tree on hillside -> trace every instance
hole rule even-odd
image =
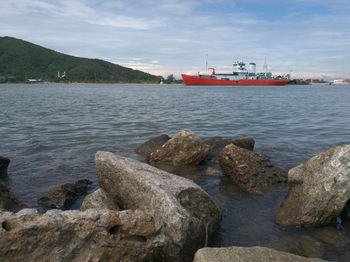
[[[170,74],[170,76],[169,74],[165,80],[165,83],[169,83],[167,84],[173,83],[175,79],[173,75],[174,74]]]

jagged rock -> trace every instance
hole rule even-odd
[[[107,152],[97,152],[95,157],[98,179],[100,186],[113,201],[117,202],[120,207],[124,209],[139,209],[143,210],[154,217],[156,227],[159,231],[162,247],[160,252],[162,261],[192,261],[195,251],[199,248],[203,246],[206,238],[206,228],[207,226],[209,236],[215,229],[221,219],[221,210],[210,197],[210,196],[197,185],[189,180],[166,172],[151,166],[132,159],[117,156]]]
[[[241,189],[250,193],[256,193],[261,194],[264,188],[270,186],[283,184],[287,182],[287,172],[284,171],[272,165],[272,163],[265,157],[257,154],[249,150],[231,144],[228,145],[220,152],[219,159],[220,166],[224,174],[229,176],[233,182],[235,182]]]
[[[135,150],[136,153],[144,156],[147,157],[154,151],[158,149],[167,142],[170,138],[168,135],[164,134],[160,135],[160,136],[153,138],[137,147]]]
[[[201,162],[210,154],[211,150],[210,146],[204,144],[198,136],[192,132],[188,130],[183,130],[166,142],[163,146],[156,150],[151,153],[148,160],[150,164],[154,165],[163,164],[168,164],[176,166],[187,165],[195,165]]]
[[[230,144],[233,144],[239,147],[244,148],[248,150],[253,151],[255,143],[254,139],[250,138],[245,138],[229,139],[225,139],[221,137],[211,137],[213,138],[204,139],[203,142],[208,145],[212,147],[212,151],[208,158],[210,158],[211,162],[216,163],[218,163],[218,157],[220,153],[224,147]]]
[[[4,209],[6,210],[13,211],[19,208],[21,204],[16,198],[8,189],[5,185],[1,184],[0,185],[0,209]]]
[[[204,143],[212,148],[212,152],[210,154],[207,158],[205,163],[208,166],[205,172],[206,175],[222,175],[222,171],[220,167],[219,166],[219,154],[225,146],[229,144],[233,144],[239,147],[247,149],[252,151],[254,148],[255,141],[251,138],[226,139],[225,139],[221,137],[212,137],[203,140]]]
[[[2,262],[43,261],[73,261],[77,262],[94,261],[157,261],[157,249],[148,247],[157,245],[157,230],[151,217],[138,210],[133,211],[127,210],[118,212],[109,210],[90,210],[83,212],[75,210],[70,211],[50,210],[40,216],[35,209],[24,209],[17,213],[0,211],[0,256]]]
[[[108,209],[118,211],[120,210],[119,206],[110,199],[108,197],[104,191],[100,188],[98,189],[92,193],[86,196],[81,206],[80,211],[84,211],[88,209]]]
[[[2,176],[6,176],[7,174],[7,169],[10,162],[10,159],[3,157],[0,156],[0,177]]]
[[[88,188],[92,183],[90,180],[85,179],[77,180],[74,184],[72,183],[68,183],[51,188],[48,193],[43,196],[39,198],[38,203],[44,206],[51,208],[66,209],[70,207],[79,197],[87,192]]]
[[[260,247],[228,247],[224,248],[203,248],[197,251],[193,262],[249,262],[253,261],[266,262],[321,262],[325,260],[314,258],[307,258],[295,255],[288,253],[275,250],[270,248]]]
[[[288,226],[294,225],[315,226],[328,224],[334,221],[343,211],[347,202],[350,198],[350,145],[339,146],[312,158],[306,162],[290,170],[288,174],[288,180],[290,187],[287,195],[283,202],[279,211],[276,217],[276,222],[281,225]]]

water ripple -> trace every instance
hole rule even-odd
[[[181,85],[100,85],[90,84],[68,85],[10,85],[2,84],[0,88],[0,154],[11,159],[8,179],[3,180],[23,203],[37,208],[36,199],[51,186],[83,178],[92,179],[96,188],[97,182],[93,160],[96,150],[105,150],[128,156],[136,157],[132,152],[139,144],[155,136],[165,133],[172,136],[183,129],[190,129],[202,137],[251,137],[255,139],[257,152],[267,155],[275,164],[287,169],[302,163],[310,157],[337,145],[350,143],[350,89],[341,87],[307,87],[303,86],[267,87],[217,87],[201,86],[185,87]],[[201,181],[206,189],[225,205],[228,211],[222,226],[228,228],[235,227],[234,232],[224,233],[227,239],[220,242],[224,244],[249,244],[273,243],[280,235],[281,230],[274,224],[271,211],[264,213],[259,206],[274,210],[279,207],[277,199],[281,199],[281,193],[274,193],[264,198],[253,199],[232,188],[227,188],[227,183],[219,178],[211,179]],[[261,228],[259,218],[267,216],[266,229]],[[256,220],[256,227],[252,225],[247,216]],[[253,230],[258,230],[260,234],[250,235]],[[247,205],[252,207],[251,211],[245,210]]]

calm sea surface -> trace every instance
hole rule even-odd
[[[190,129],[203,138],[217,136],[228,138],[241,137],[253,137],[256,142],[255,151],[268,156],[277,165],[285,169],[298,165],[313,156],[332,147],[350,142],[350,88],[344,87],[291,86],[279,87],[266,86],[262,87],[247,86],[243,87],[207,86],[186,87],[182,85],[133,85],[73,84],[7,85],[3,83],[0,87],[0,155],[11,159],[8,177],[0,179],[23,203],[30,207],[39,207],[36,202],[39,196],[47,191],[50,187],[82,178],[87,178],[94,181],[94,189],[98,186],[93,158],[96,150],[106,150],[114,153],[140,159],[132,152],[138,145],[155,136],[165,133],[171,136],[184,129]],[[274,216],[288,188],[273,189],[269,194],[262,197],[252,196],[241,192],[224,177],[202,177],[197,182],[222,205],[225,211],[222,223],[213,245],[222,246],[238,245],[245,246],[257,245],[274,247],[281,250],[292,250],[296,253],[306,253],[310,256],[322,256],[327,259],[335,259],[341,261],[350,261],[350,239],[348,234],[341,229],[337,229],[336,225],[319,229],[283,228],[274,224]]]

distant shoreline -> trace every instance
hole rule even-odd
[[[0,82],[0,84],[7,84],[16,85],[21,84],[30,85],[34,85],[53,84],[141,84],[160,85],[160,83],[156,82],[42,82],[32,83],[18,82],[14,83],[8,82]],[[178,83],[172,83],[175,84],[180,84]],[[166,84],[164,85],[169,85],[167,84]]]

